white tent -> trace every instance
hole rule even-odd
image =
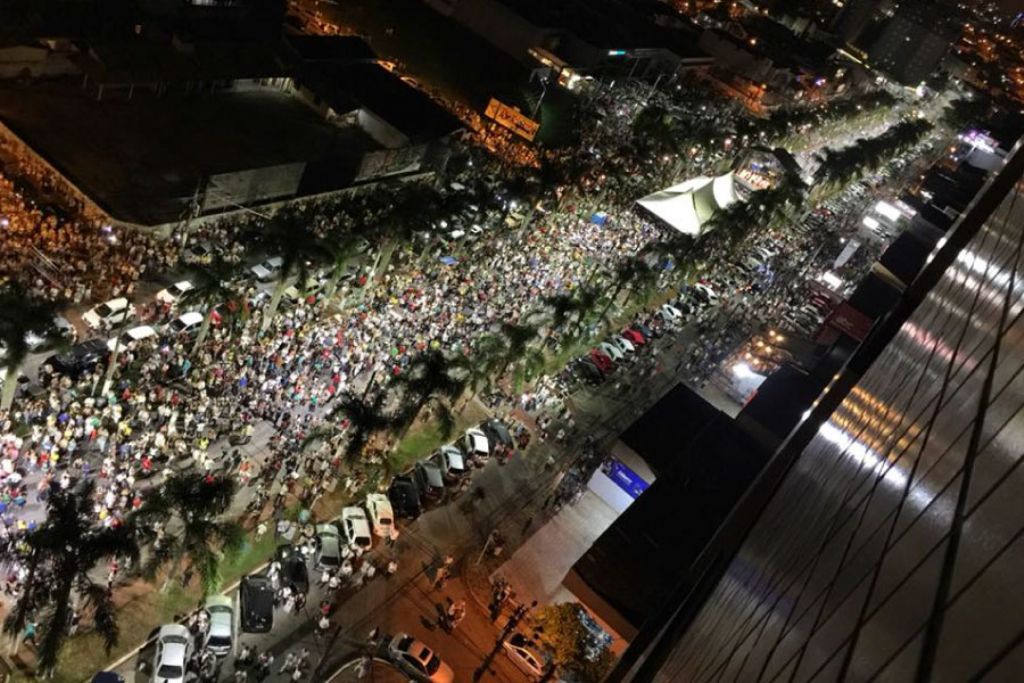
[[[691,235],[700,235],[702,227],[716,211],[729,205],[738,200],[735,189],[733,173],[729,173],[714,178],[700,177],[692,179],[641,198],[637,203],[644,209],[677,231]]]

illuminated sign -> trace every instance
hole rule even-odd
[[[539,123],[522,114],[519,110],[495,99],[491,98],[485,111],[484,116],[493,120],[499,125],[529,141],[533,141],[539,128]]]

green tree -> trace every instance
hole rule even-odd
[[[84,481],[68,489],[54,488],[47,503],[47,515],[41,526],[27,535],[25,541],[28,551],[27,572],[20,595],[4,622],[4,631],[16,637],[21,635],[33,611],[43,614],[40,640],[37,650],[38,669],[45,673],[55,666],[60,650],[67,637],[71,614],[77,602],[82,612],[91,613],[96,631],[102,636],[107,654],[120,638],[112,596],[105,585],[96,584],[89,575],[102,561],[119,557],[133,564],[138,560],[139,550],[132,527],[128,524],[100,529],[94,525],[94,481]]]
[[[541,608],[536,614],[535,619],[538,628],[540,642],[551,656],[553,664],[560,669],[569,673],[578,683],[600,683],[610,671],[614,661],[614,657],[606,645],[588,629],[584,621],[584,609],[577,603],[559,603]]]
[[[240,270],[238,264],[226,261],[218,254],[208,265],[197,266],[198,276],[191,289],[182,294],[179,301],[185,306],[198,305],[204,312],[204,317],[193,346],[192,352],[194,355],[207,338],[217,305],[233,303],[241,308],[243,303],[236,289],[231,283]]]
[[[297,211],[288,208],[279,212],[257,237],[270,253],[282,259],[280,277],[264,312],[261,324],[261,331],[267,331],[274,320],[284,292],[292,282],[298,281],[303,288],[310,275],[310,267],[313,262],[328,260],[331,255],[326,243],[309,228],[305,216]]]
[[[407,369],[399,378],[399,383],[412,399],[407,409],[403,413],[405,423],[402,428],[403,434],[415,422],[423,408],[430,404],[434,406],[442,438],[447,438],[454,430],[455,418],[451,404],[466,388],[468,362],[458,357],[452,359],[446,358],[443,352],[438,349],[423,352],[414,358]]]
[[[29,351],[26,335],[33,334],[47,340],[59,340],[59,335],[54,325],[55,309],[51,304],[29,299],[23,290],[13,288],[0,293],[0,363],[0,382],[2,389],[0,396],[0,410],[6,411],[11,408],[18,383],[18,373]]]
[[[143,574],[152,581],[161,568],[168,567],[167,575],[161,590],[166,590],[185,562],[187,574],[198,573],[204,596],[217,590],[221,583],[221,561],[238,555],[244,544],[244,530],[238,522],[220,519],[228,511],[236,491],[236,482],[229,476],[215,476],[198,473],[186,473],[172,476],[146,502],[138,514],[141,528],[146,529],[157,523],[164,531],[156,538],[150,554],[143,567]]]

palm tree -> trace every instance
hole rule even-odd
[[[183,564],[187,562],[186,572],[199,574],[204,597],[217,589],[221,583],[220,564],[222,560],[235,556],[243,548],[245,531],[237,521],[223,521],[219,518],[228,511],[236,491],[236,483],[231,477],[186,473],[173,476],[146,502],[138,514],[141,524],[157,522],[162,525],[166,533],[154,543],[152,554],[143,567],[143,574],[151,579],[165,566],[170,565],[162,590],[166,590]]]
[[[325,289],[325,295],[327,299],[333,298],[341,280],[347,273],[350,262],[360,251],[360,239],[354,235],[346,234],[336,244],[328,243],[326,247],[330,254],[331,266],[331,274]]]
[[[424,351],[413,359],[408,369],[399,377],[399,382],[412,398],[409,409],[403,412],[407,421],[402,428],[403,434],[415,421],[424,407],[431,403],[436,406],[437,422],[443,438],[447,438],[454,429],[455,418],[450,403],[464,391],[468,382],[468,362],[462,357],[448,358],[438,349]],[[454,371],[462,376],[455,376]]]
[[[374,282],[380,282],[386,273],[395,250],[412,236],[415,225],[432,217],[440,202],[436,191],[423,184],[404,185],[395,198],[394,203],[386,213],[385,218],[376,225],[376,234],[379,246],[373,270]]]
[[[346,454],[350,459],[359,456],[372,437],[379,433],[392,430],[396,424],[396,418],[386,411],[387,394],[383,392],[375,392],[372,397],[361,397],[352,392],[344,392],[337,397],[335,405],[330,414],[330,418],[336,419],[342,417],[348,420]]]
[[[96,630],[103,638],[107,653],[118,643],[119,633],[112,597],[106,586],[95,584],[89,573],[106,558],[126,557],[131,565],[138,560],[139,550],[131,525],[102,528],[92,525],[95,483],[86,479],[75,487],[54,490],[48,500],[46,521],[24,539],[29,551],[27,572],[19,598],[4,622],[4,630],[16,638],[22,633],[31,613],[42,605],[45,616],[37,656],[39,670],[45,672],[53,668],[66,637],[74,602],[80,598],[86,610],[91,610]]]
[[[47,340],[60,340],[59,334],[54,325],[55,310],[52,305],[30,299],[21,289],[13,288],[0,294],[0,345],[5,350],[0,360],[0,382],[2,389],[0,396],[0,411],[7,411],[11,408],[17,387],[18,372],[29,352],[26,335],[33,334]]]
[[[231,282],[238,272],[238,265],[227,261],[218,255],[207,265],[198,267],[199,276],[192,289],[183,293],[179,300],[185,305],[198,304],[205,310],[204,318],[197,335],[192,350],[193,354],[201,347],[208,335],[217,306],[236,300],[241,305],[240,297]]]
[[[257,236],[258,240],[267,246],[269,251],[283,259],[280,276],[263,316],[261,324],[261,332],[265,332],[274,319],[282,297],[289,284],[296,279],[304,286],[309,277],[309,266],[312,261],[324,260],[330,257],[330,251],[325,242],[311,231],[301,214],[292,210],[283,210],[276,215],[266,230]]]

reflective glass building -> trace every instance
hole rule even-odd
[[[639,648],[612,677],[618,680],[700,683],[715,681],[1024,681],[1024,389],[1024,184],[1021,180],[1024,158],[1019,144],[1002,169],[977,196],[895,310],[878,325],[766,469],[704,559],[700,576],[691,577],[698,588],[676,598],[655,630],[633,644]]]

